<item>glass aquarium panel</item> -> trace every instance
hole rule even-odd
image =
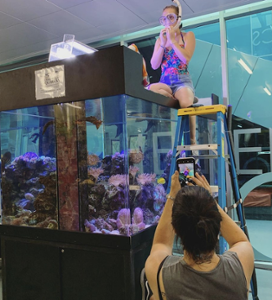
[[[53,121],[53,106],[19,109],[0,113],[1,141],[1,184],[2,220],[3,224],[44,227],[58,229],[57,195],[56,174],[56,151],[54,134],[52,129],[45,130]]]
[[[93,233],[132,235],[158,222],[165,203],[173,143],[175,134],[177,110],[168,108],[149,102],[123,95],[110,97],[7,111],[0,113],[1,143],[1,195],[3,224],[38,227],[74,231],[85,231]]]
[[[88,155],[93,157],[97,156],[97,164],[89,169],[89,174],[100,168],[99,175],[90,187],[88,206],[89,214],[85,222],[85,230],[96,233],[132,235],[158,222],[166,200],[166,190],[169,174],[170,154],[167,155],[172,148],[176,124],[176,110],[163,107],[153,103],[122,95],[101,99],[100,105],[103,117],[102,151],[94,152],[95,144],[88,143]],[[87,137],[94,136],[95,129],[91,127]],[[90,108],[93,100],[90,100]]]

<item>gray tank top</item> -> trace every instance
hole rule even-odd
[[[247,300],[247,283],[241,263],[236,253],[228,251],[222,255],[219,255],[220,260],[216,268],[208,272],[202,272],[195,270],[186,264],[184,260],[177,256],[171,256],[167,257],[163,265],[162,272],[162,276],[167,300],[190,300],[194,299],[201,300]]]

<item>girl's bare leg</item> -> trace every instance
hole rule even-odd
[[[194,100],[194,95],[191,89],[186,87],[182,87],[184,88],[181,88],[176,92],[174,96],[179,102],[181,108],[186,108],[192,105]],[[190,137],[190,140],[192,145],[196,144],[196,116],[189,116]]]
[[[154,91],[152,92],[158,93],[170,98],[173,98],[172,92],[171,88],[167,85],[163,83],[155,83],[150,85],[149,90]]]

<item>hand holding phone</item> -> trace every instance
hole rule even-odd
[[[179,173],[179,180],[182,186],[184,186],[189,182],[195,184],[190,178],[195,176],[195,159],[192,157],[188,157],[184,158],[178,158],[176,162],[176,166]]]

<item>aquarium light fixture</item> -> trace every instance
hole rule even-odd
[[[69,51],[65,48],[58,48],[57,51],[57,56],[61,59],[63,59],[72,58],[76,56],[72,54],[71,55],[70,51]]]
[[[83,52],[87,54],[90,54],[95,52],[98,51],[98,50],[92,47],[85,45],[82,43],[78,41],[72,41],[70,42],[70,41],[66,43],[70,45],[74,48]]]
[[[97,51],[99,51],[98,50],[94,48],[75,40],[75,35],[69,34],[65,34],[62,42],[54,44],[51,45],[49,56],[49,62],[64,59],[73,58],[80,55],[87,54],[91,54]]]
[[[267,87],[266,87],[264,88],[263,88],[266,93],[270,96],[271,96],[271,93]]]
[[[240,58],[238,61],[243,68],[250,74],[254,73],[252,71],[246,63]]]

